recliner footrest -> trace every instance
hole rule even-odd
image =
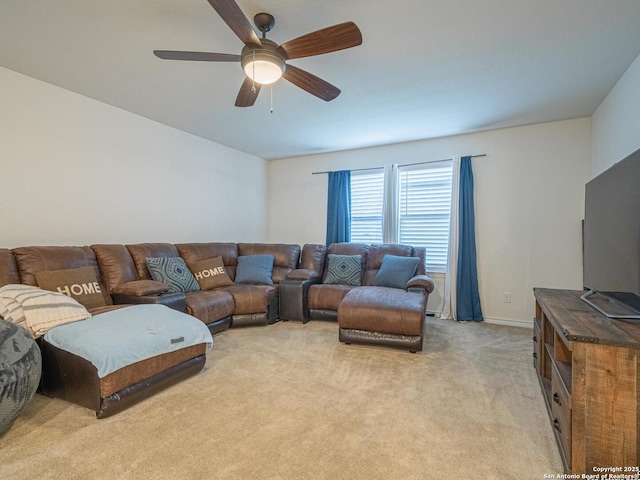
[[[353,289],[348,293],[340,304],[338,310],[339,338],[341,342],[351,341],[359,343],[384,345],[403,348],[413,351],[421,351],[424,331],[426,304],[426,296],[422,294],[394,288],[371,286],[366,286]]]

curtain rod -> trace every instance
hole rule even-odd
[[[398,167],[413,166],[432,163],[440,162],[450,160],[452,159],[448,158],[447,159],[435,160],[415,163],[398,165]],[[371,167],[369,168],[365,168],[355,169],[349,170],[353,172],[357,171],[378,170],[384,169],[384,167]],[[320,172],[312,172],[312,175],[321,174],[327,174],[332,172],[330,171],[322,171]],[[486,154],[479,154],[477,155],[471,155],[470,158],[486,157]]]

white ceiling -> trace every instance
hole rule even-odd
[[[237,0],[253,25],[253,15],[263,10],[276,16],[276,26],[267,36],[278,44],[323,27],[351,20],[363,31],[362,46],[321,56],[289,61],[339,87],[343,93],[332,102],[325,102],[282,80],[273,87],[274,114],[269,113],[270,88],[263,88],[253,108],[233,107],[243,76],[239,64],[163,61],[151,54],[154,49],[203,51],[239,54],[243,45],[205,0],[0,0],[0,65],[10,69],[245,152],[268,159],[355,148],[557,120],[590,116],[640,52],[640,0]]]

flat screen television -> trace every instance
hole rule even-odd
[[[583,284],[587,291],[582,298],[605,315],[612,318],[640,319],[640,149],[587,183],[585,191],[584,244],[584,271]]]

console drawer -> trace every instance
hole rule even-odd
[[[555,434],[559,442],[561,452],[564,462],[568,468],[571,468],[572,445],[571,442],[571,411],[559,409],[552,406],[552,425],[555,431]]]
[[[572,420],[571,397],[568,390],[558,370],[563,367],[553,362],[551,386],[551,402],[552,424],[560,444],[565,463],[569,468],[571,467],[572,431]]]
[[[551,391],[552,393],[552,403],[559,408],[569,410],[571,409],[571,396],[569,392],[571,387],[565,383],[565,380],[568,375],[568,373],[563,376],[560,373],[560,369],[566,368],[554,361],[552,363]],[[567,377],[566,381],[570,381],[570,377]]]
[[[540,334],[540,328],[538,323],[536,319],[534,322],[533,335],[533,364],[538,374],[541,370],[540,365],[542,361],[542,350],[541,348],[542,344]]]

